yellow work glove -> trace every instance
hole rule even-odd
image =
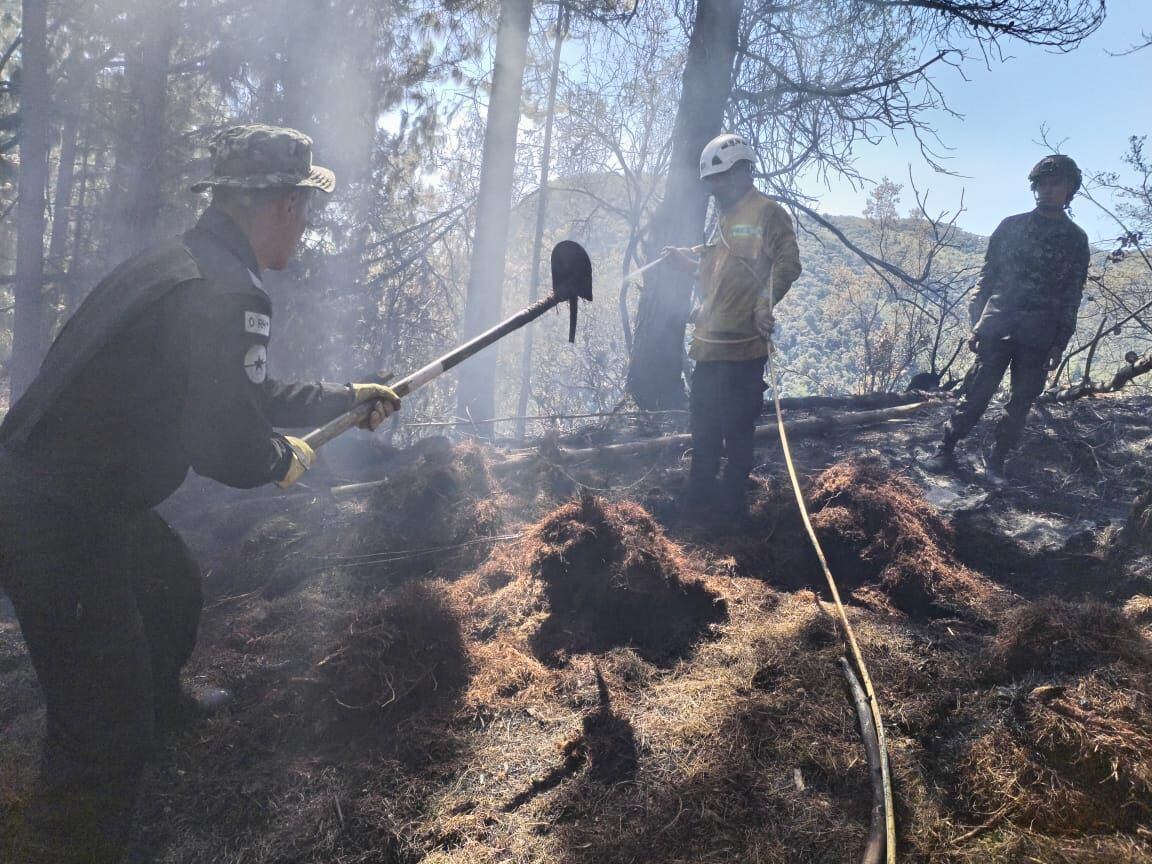
[[[358,405],[368,402],[374,402],[372,410],[365,420],[358,427],[373,431],[381,425],[385,419],[400,409],[401,405],[400,397],[390,388],[384,385],[371,383],[361,384],[352,383],[348,385],[354,395],[354,405]]]
[[[314,464],[316,456],[315,451],[306,442],[301,439],[289,436],[284,437],[292,452],[292,456],[287,473],[277,484],[281,489],[286,489],[295,483]]]

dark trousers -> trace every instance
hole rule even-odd
[[[179,673],[194,648],[202,601],[199,569],[179,536],[153,511],[127,512],[89,502],[24,459],[0,450],[0,585],[12,601],[45,699],[47,726],[39,783],[19,831],[13,834],[14,860],[117,861],[129,840],[140,773],[154,746],[156,714],[174,707],[179,695]]]
[[[755,422],[763,407],[763,376],[766,357],[742,361],[702,361],[696,363],[691,382],[690,413],[693,452],[690,471],[690,483],[699,490],[715,481],[722,455],[728,455],[720,490],[729,504],[742,501],[747,479],[754,464],[754,438]]]
[[[976,362],[961,399],[953,415],[945,425],[945,444],[950,447],[966,436],[980,419],[998,388],[1006,370],[1011,369],[1009,401],[1005,407],[1005,414],[996,427],[996,446],[1002,452],[1007,452],[1019,442],[1031,406],[1044,387],[1047,377],[1048,351],[1023,345],[1012,339],[980,342]]]

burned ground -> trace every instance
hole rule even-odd
[[[146,781],[142,843],[158,862],[653,862],[837,862],[858,860],[868,830],[871,794],[862,748],[837,662],[845,648],[774,445],[764,442],[746,527],[682,520],[674,504],[685,478],[679,455],[561,463],[552,441],[535,461],[437,440],[411,452],[373,452],[370,470],[331,466],[332,478],[296,495],[238,494],[193,483],[167,509],[208,569],[203,632],[188,675],[233,688],[237,698],[224,715],[167,737]],[[1029,426],[1024,452],[1009,465],[1012,489],[989,488],[980,473],[981,426],[958,478],[932,478],[914,467],[938,433],[941,408],[907,421],[794,442],[808,501],[886,712],[903,861],[1152,862],[1152,665],[1152,560],[1139,536],[1120,537],[1128,504],[1141,489],[1152,430],[1140,401],[1099,400],[1055,409]],[[19,809],[32,777],[43,711],[17,628],[6,612],[0,623],[0,808]],[[383,484],[328,492],[327,487],[365,479]],[[591,434],[600,444],[617,440],[608,426]]]

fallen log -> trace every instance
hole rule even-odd
[[[692,435],[685,433],[625,443],[585,448],[557,448],[542,452],[536,451],[518,454],[492,465],[491,470],[497,477],[539,460],[563,463],[571,463],[594,459],[657,453],[663,450],[690,447]],[[921,401],[916,403],[869,411],[858,411],[785,421],[786,432],[791,438],[816,436],[833,429],[872,425],[913,416],[926,408],[940,404],[933,401]],[[333,487],[329,491],[334,495],[351,495],[377,488],[389,482],[384,480]],[[776,424],[756,426],[755,438],[773,437],[778,434]]]
[[[954,399],[954,394],[943,392],[905,391],[907,392],[876,392],[859,395],[841,396],[818,396],[784,397],[780,399],[781,408],[785,411],[806,410],[832,410],[855,411],[880,409],[935,400],[944,401]],[[771,399],[765,405],[765,412],[770,414],[772,410]]]

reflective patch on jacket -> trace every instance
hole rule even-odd
[[[244,359],[244,369],[249,380],[254,384],[262,384],[267,376],[267,347],[260,342],[251,346],[246,353]]]
[[[244,328],[245,332],[266,337],[270,336],[270,316],[254,311],[245,311],[244,316]]]

